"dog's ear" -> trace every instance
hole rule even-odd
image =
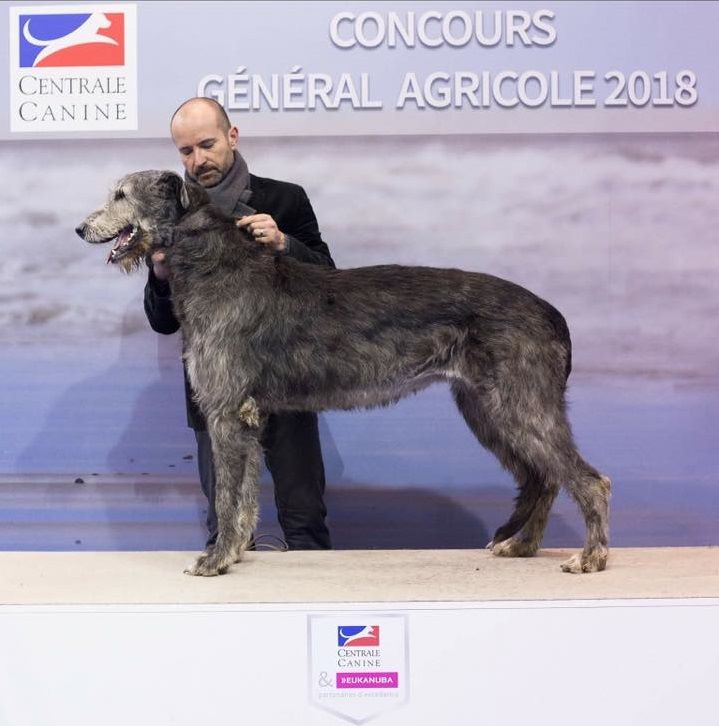
[[[166,186],[169,190],[168,196],[176,199],[178,205],[183,211],[193,210],[209,202],[209,198],[207,194],[200,185],[193,183],[185,183],[179,175],[173,172],[168,171],[162,172],[158,180],[158,184]]]
[[[209,198],[207,194],[203,188],[197,184],[184,182],[182,185],[180,193],[180,203],[184,210],[193,210],[208,202]]]
[[[159,172],[156,183],[161,192],[162,196],[169,201],[174,199],[176,204],[176,213],[181,215],[181,204],[180,197],[183,184],[182,178],[176,173],[168,171]]]

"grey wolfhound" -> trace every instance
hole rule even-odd
[[[561,565],[566,573],[604,570],[608,555],[608,502],[611,482],[582,458],[574,443],[565,409],[565,386],[571,367],[570,335],[564,318],[554,307],[522,287],[490,275],[457,270],[388,265],[342,270],[307,264],[271,252],[246,237],[229,218],[212,207],[204,191],[168,171],[142,171],[122,178],[104,206],[86,218],[76,231],[89,243],[115,242],[107,259],[128,271],[138,268],[153,249],[166,248],[173,308],[181,327],[188,375],[198,403],[208,422],[217,476],[216,503],[220,533],[216,545],[204,552],[186,572],[207,576],[221,574],[238,560],[257,523],[257,482],[261,456],[260,434],[268,413],[286,411],[318,411],[388,405],[437,381],[448,380],[458,408],[475,437],[514,475],[518,488],[514,511],[487,545],[495,555],[514,557],[535,555],[543,536],[551,506],[562,484],[579,506],[587,526],[585,549]]]

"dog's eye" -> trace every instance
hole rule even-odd
[[[117,201],[125,198],[125,194],[123,190],[121,189],[117,191],[116,192],[114,196],[114,200]]]

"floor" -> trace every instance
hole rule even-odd
[[[197,603],[394,602],[565,599],[658,598],[719,598],[719,548],[614,548],[607,569],[601,573],[572,575],[561,572],[559,564],[573,552],[569,550],[542,550],[537,557],[525,559],[498,559],[485,550],[402,550],[299,552],[250,552],[223,577],[195,578],[182,574],[195,553],[180,552],[33,553],[27,552],[0,552],[0,602],[4,604]]]

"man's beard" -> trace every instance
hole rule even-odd
[[[219,183],[224,177],[223,173],[215,166],[203,166],[195,173],[195,179],[202,187],[212,187]]]

